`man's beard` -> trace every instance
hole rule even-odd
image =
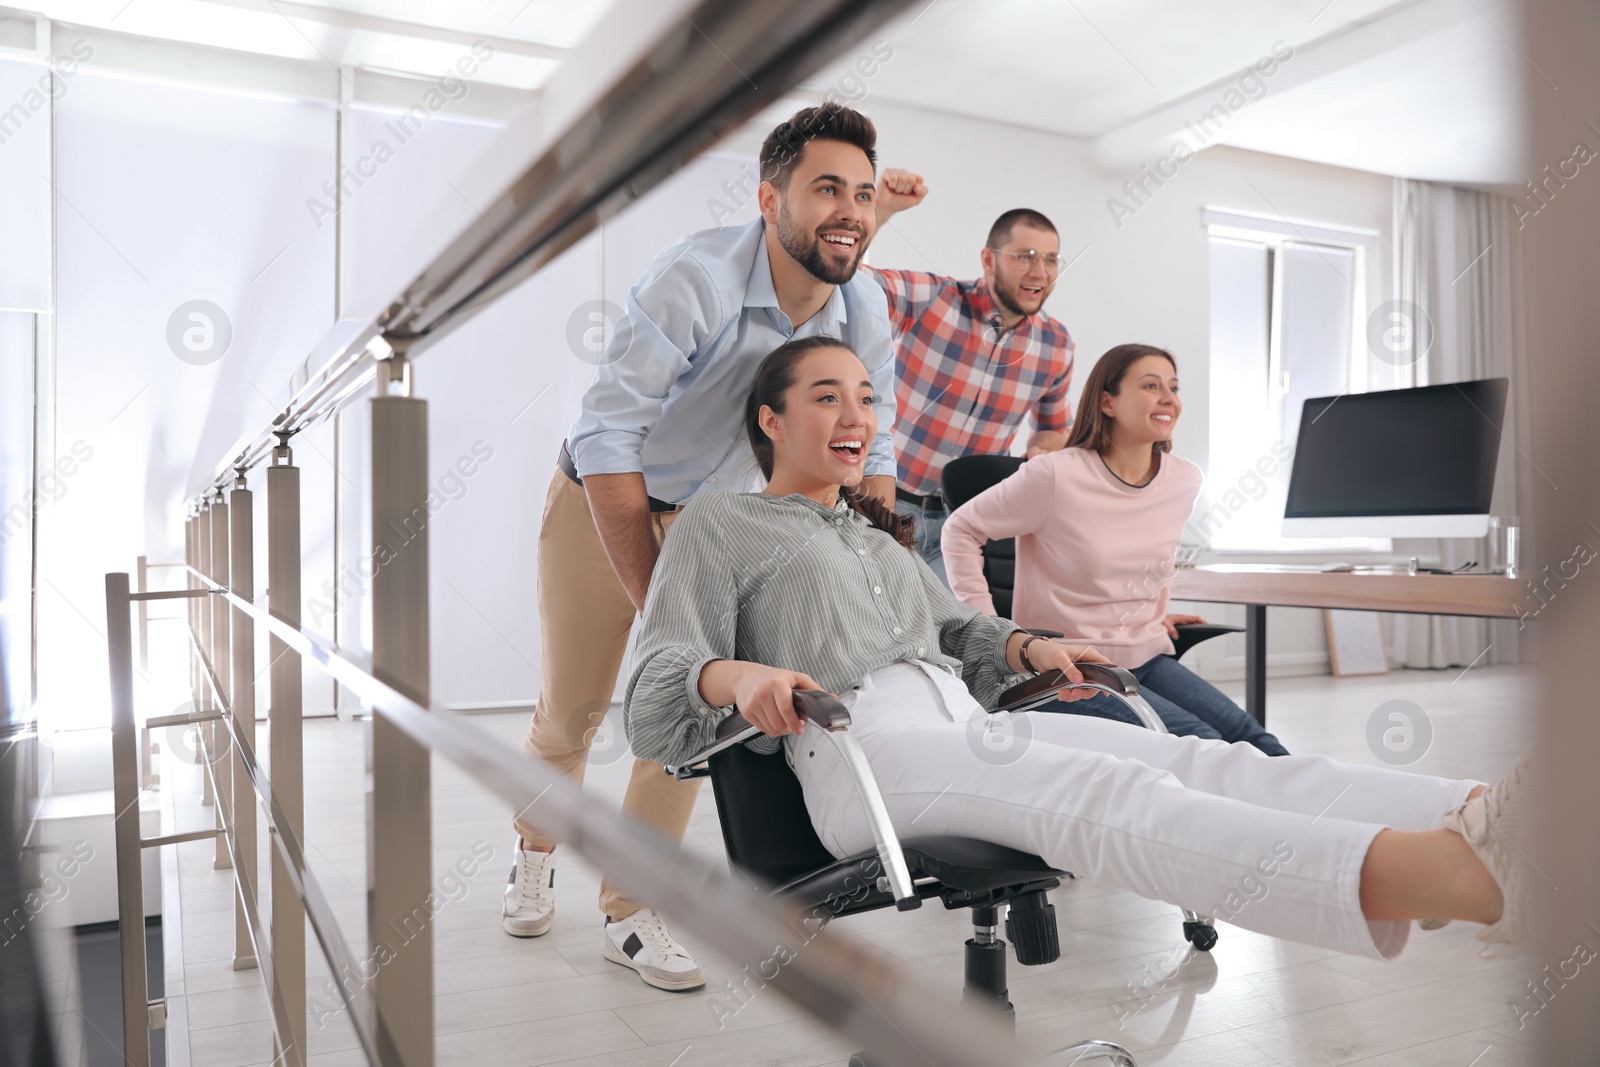
[[[1023,318],[1042,310],[1043,296],[1048,295],[1048,291],[1041,293],[1038,307],[1031,312],[1024,309],[1021,305],[1020,283],[1015,286],[1008,286],[996,276],[991,294],[997,304],[1005,311]]]
[[[784,203],[780,202],[778,234],[780,244],[788,254],[818,279],[831,285],[842,285],[850,281],[857,269],[866,249],[866,234],[855,231],[856,243],[854,256],[844,266],[835,266],[825,258],[821,248],[823,241],[817,233],[804,231],[793,219]]]

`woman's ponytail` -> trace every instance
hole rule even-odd
[[[849,507],[865,517],[872,525],[888,534],[908,550],[916,551],[916,519],[912,516],[900,514],[885,505],[877,498],[855,488],[841,486],[841,491]]]

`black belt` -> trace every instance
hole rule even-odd
[[[582,486],[582,480],[578,474],[567,443],[564,440],[558,458],[558,468],[575,484]],[[647,497],[649,510],[654,513],[672,512],[678,510],[682,505],[665,502],[652,497]]]
[[[943,512],[947,509],[942,495],[937,493],[920,496],[904,489],[896,485],[896,500],[910,503],[925,512]]]

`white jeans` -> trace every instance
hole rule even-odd
[[[899,663],[875,671],[841,698],[852,711],[852,728],[877,776],[894,826],[902,838],[951,834],[993,841],[1033,854],[1091,883],[1121,888],[1274,936],[1368,957],[1393,958],[1406,945],[1410,922],[1368,922],[1359,909],[1359,875],[1367,850],[1380,829],[1434,830],[1478,783],[1346,764],[1321,756],[1266,756],[1251,745],[1168,735],[1102,718],[1034,712],[988,715],[956,677],[932,665]],[[848,772],[824,732],[809,724],[804,734],[786,738],[785,752],[803,787],[809,814],[824,845],[840,857],[873,848],[873,838]]]

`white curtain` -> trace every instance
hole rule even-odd
[[[1492,505],[1493,514],[1519,514],[1523,527],[1522,544],[1530,544],[1531,480],[1539,476],[1528,460],[1528,422],[1522,406],[1526,393],[1525,364],[1520,321],[1521,245],[1511,201],[1498,195],[1399,178],[1396,199],[1395,295],[1425,311],[1433,332],[1428,339],[1420,328],[1412,336],[1421,351],[1414,365],[1416,386],[1503,376],[1511,382]],[[1439,668],[1520,661],[1517,622],[1430,615],[1397,615],[1395,649],[1398,661],[1406,667]],[[1437,541],[1438,557],[1445,568],[1476,560],[1485,567],[1489,558],[1487,539]]]

